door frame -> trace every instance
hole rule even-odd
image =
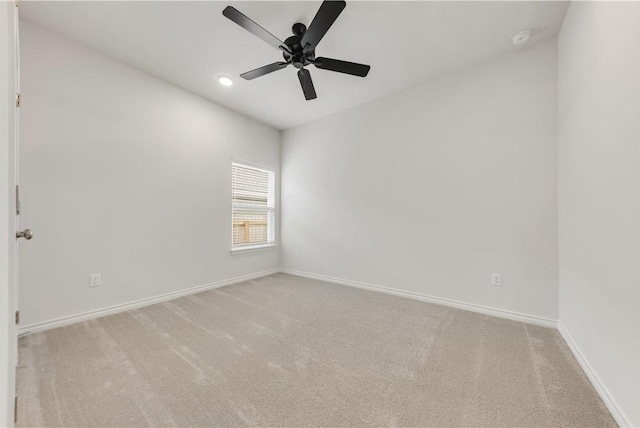
[[[0,426],[12,427],[14,423],[15,371],[17,360],[17,338],[15,316],[17,308],[16,241],[15,234],[17,229],[16,210],[16,91],[17,84],[16,59],[16,39],[15,30],[16,4],[12,1],[0,1],[0,101],[0,153]]]

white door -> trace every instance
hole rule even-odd
[[[16,233],[18,229],[16,199],[18,140],[18,107],[16,103],[16,97],[19,92],[19,72],[17,26],[17,8],[13,2],[0,2],[0,183],[0,362],[0,426],[14,426],[15,370],[17,362],[16,312],[17,308],[17,244]]]

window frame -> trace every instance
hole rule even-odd
[[[277,247],[276,234],[276,197],[275,190],[276,173],[274,169],[265,165],[260,164],[242,159],[235,158],[231,158],[231,225],[231,253],[240,253],[267,250]],[[238,207],[234,202],[234,186],[233,188],[234,174],[233,169],[235,165],[264,172],[268,174],[267,217],[267,242],[252,244],[242,244],[238,245],[233,243],[234,213],[237,209],[255,209],[252,207]]]

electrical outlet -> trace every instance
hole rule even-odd
[[[502,286],[502,275],[498,273],[492,273],[491,282],[492,285],[495,286]]]
[[[89,282],[90,287],[97,287],[101,286],[101,274],[99,273],[95,274],[90,274],[90,284]]]
[[[295,253],[295,258],[298,259],[300,258],[300,252],[298,249]]]

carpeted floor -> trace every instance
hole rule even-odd
[[[368,291],[280,274],[102,318],[27,336],[20,339],[20,363],[18,371],[19,426],[275,426],[580,426],[616,426],[609,414],[557,331]]]

